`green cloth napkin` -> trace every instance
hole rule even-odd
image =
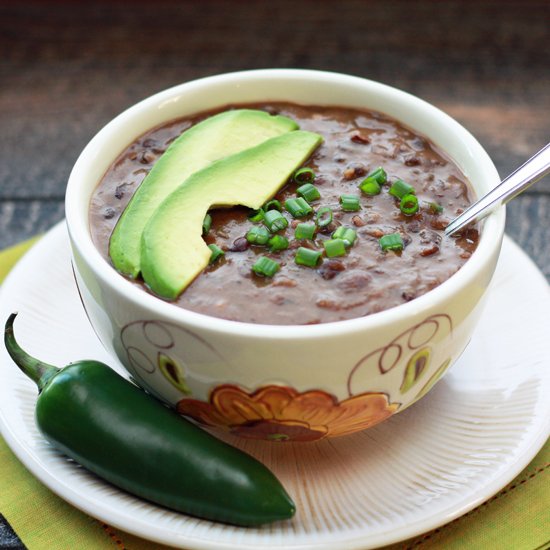
[[[386,547],[385,550],[430,550],[434,549],[459,550],[541,550],[550,548],[550,440],[522,473],[497,494],[475,509],[461,517],[437,529],[404,542]],[[100,550],[104,549],[133,550],[164,549],[168,547],[149,542],[119,530],[86,515],[59,498],[30,474],[0,437],[0,511],[29,550]],[[37,237],[0,253],[0,283],[18,260],[35,242]]]

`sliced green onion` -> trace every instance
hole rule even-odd
[[[443,212],[443,206],[435,202],[426,202],[427,207],[429,211],[433,214],[439,214]]]
[[[406,183],[400,179],[397,179],[392,185],[389,190],[389,193],[397,198],[401,199],[404,196],[410,194],[415,194],[416,192],[413,186]]]
[[[365,194],[373,196],[379,194],[381,190],[381,185],[387,181],[387,175],[385,171],[382,167],[378,167],[373,171],[363,180],[359,186],[360,188]]]
[[[264,213],[264,218],[263,222],[266,226],[271,232],[276,232],[285,228],[288,227],[288,220],[277,210],[269,210]]]
[[[312,250],[304,247],[301,247],[297,249],[295,258],[295,262],[300,265],[303,265],[309,267],[314,267],[317,265],[322,253],[321,251]]]
[[[273,277],[280,267],[279,263],[265,256],[260,256],[256,261],[252,267],[253,272],[261,276],[269,277]]]
[[[296,189],[296,193],[303,198],[309,203],[313,202],[321,197],[320,193],[317,187],[316,187],[310,183],[305,183]]]
[[[253,222],[258,222],[263,220],[264,216],[264,212],[262,208],[253,211],[248,215],[248,219]]]
[[[408,195],[403,196],[400,202],[399,208],[404,215],[409,216],[414,215],[418,211],[419,207],[418,199],[415,195],[411,194],[406,194]]]
[[[374,178],[377,182],[379,184],[384,184],[387,180],[387,175],[385,171],[382,167],[377,167],[374,171],[367,175],[367,178]]]
[[[217,260],[222,256],[224,255],[224,251],[215,244],[209,244],[208,246],[212,252],[211,255],[209,262],[211,264],[215,262]]]
[[[333,220],[333,212],[331,208],[327,206],[319,208],[316,214],[316,222],[319,227],[324,227],[330,224]]]
[[[325,240],[323,244],[324,245],[326,256],[330,258],[334,257],[343,256],[346,254],[346,248],[344,240],[338,238],[334,239]]]
[[[304,217],[311,213],[313,210],[304,198],[299,197],[297,198],[292,198],[285,201],[285,207],[288,212],[295,218],[299,218]]]
[[[212,221],[212,220],[211,216],[207,213],[204,218],[202,225],[203,236],[204,235],[206,235],[209,231],[211,227]]]
[[[343,226],[340,226],[333,232],[332,237],[334,239],[342,239],[347,247],[352,246],[356,239],[357,235],[356,231],[350,228],[347,228]]]
[[[270,237],[270,233],[268,229],[262,226],[254,226],[247,232],[246,237],[247,241],[252,244],[256,244],[263,245],[267,243]]]
[[[404,249],[404,244],[401,235],[398,233],[391,234],[385,235],[379,239],[379,244],[383,251],[389,251],[387,250],[396,251],[400,251]]]
[[[270,238],[267,244],[272,252],[284,250],[288,248],[289,242],[287,238],[281,235],[276,234]]]
[[[293,180],[297,183],[312,183],[315,178],[315,174],[312,168],[304,167],[299,169],[295,172],[293,176]]]
[[[269,201],[261,208],[266,212],[270,210],[277,210],[280,212],[282,211],[282,207],[281,202],[276,199],[274,199]]]
[[[381,190],[380,184],[378,182],[374,177],[369,176],[362,181],[359,186],[362,192],[369,196],[373,196],[379,194]]]
[[[312,223],[299,223],[295,229],[295,239],[313,239],[315,233],[316,225]]]
[[[360,210],[359,196],[345,194],[340,196],[340,203],[344,211],[356,211]]]

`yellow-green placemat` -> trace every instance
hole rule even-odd
[[[545,446],[524,470],[507,486],[483,504],[461,517],[435,530],[401,543],[389,546],[384,550],[431,550],[435,549],[456,550],[541,550],[550,548],[550,442],[546,442]],[[113,528],[84,514],[58,497],[31,475],[10,450],[0,437],[0,512],[29,550],[101,550],[105,549],[134,550],[167,549],[162,545],[152,543]],[[0,282],[18,260],[35,242],[36,237],[0,253]]]

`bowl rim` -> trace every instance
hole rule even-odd
[[[95,150],[113,133],[139,116],[156,109],[167,102],[179,101],[182,96],[213,84],[241,85],[259,79],[281,79],[318,81],[367,88],[380,94],[387,94],[399,101],[411,102],[450,127],[462,140],[467,142],[471,152],[492,176],[493,186],[501,182],[498,173],[490,157],[473,135],[455,120],[435,106],[409,93],[388,85],[361,77],[334,72],[305,69],[256,69],[209,76],[185,82],[156,93],[140,101],[119,114],[97,132],[80,154],[70,174],[65,197],[66,223],[72,246],[98,279],[125,299],[148,311],[152,318],[158,318],[199,330],[278,341],[325,338],[365,331],[374,327],[386,327],[408,317],[415,317],[448,299],[472,283],[499,247],[504,233],[505,207],[497,209],[484,220],[479,243],[473,254],[459,270],[438,286],[412,301],[366,316],[337,321],[308,325],[282,325],[260,324],[223,319],[192,311],[176,306],[138,288],[117,272],[102,256],[93,243],[88,228],[88,219],[79,215],[80,187],[79,182],[84,181],[87,167],[92,160]],[[120,148],[111,160],[121,152]]]

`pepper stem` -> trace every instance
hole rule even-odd
[[[4,341],[7,351],[13,360],[21,370],[37,384],[39,392],[43,389],[50,379],[58,373],[61,369],[43,362],[29,355],[20,347],[15,338],[14,333],[13,326],[17,313],[12,313],[9,317],[5,326]]]

